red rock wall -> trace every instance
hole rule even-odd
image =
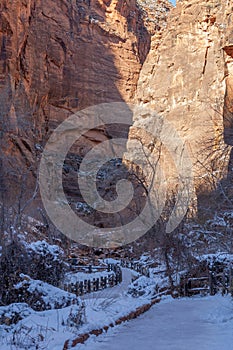
[[[133,101],[137,82],[140,70],[150,47],[150,35],[144,24],[145,16],[136,4],[135,0],[114,0],[110,1],[102,0],[11,0],[0,0],[0,126],[1,134],[0,145],[2,154],[0,166],[5,182],[9,181],[16,189],[16,183],[22,183],[21,173],[33,172],[35,177],[40,152],[50,132],[61,122],[74,112],[83,108],[103,102],[118,101]],[[9,190],[9,197],[14,201],[16,195]],[[29,189],[34,181],[30,176]]]

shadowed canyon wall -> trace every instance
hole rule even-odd
[[[70,115],[80,109],[103,102],[120,101],[128,102],[133,100],[140,70],[150,48],[150,34],[160,30],[166,20],[166,14],[171,7],[167,1],[158,2],[158,11],[166,13],[163,18],[148,24],[146,8],[142,9],[134,0],[121,1],[91,0],[61,0],[57,1],[49,0],[16,0],[10,1],[0,0],[0,95],[1,171],[1,197],[13,204],[20,191],[30,196],[35,182],[38,163],[44,144],[52,130]],[[98,130],[94,137],[101,140],[108,137],[103,130]]]

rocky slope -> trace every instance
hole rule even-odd
[[[168,120],[184,142],[194,166],[194,175],[197,185],[201,183],[208,187],[212,185],[227,172],[229,157],[229,144],[232,145],[232,118],[233,60],[233,31],[232,2],[215,0],[204,1],[200,0],[180,0],[170,14],[167,28],[162,34],[158,45],[156,36],[152,42],[152,47],[140,74],[137,93],[137,102],[142,106],[151,108],[158,114]],[[134,121],[134,127],[131,131],[130,138],[132,140],[142,137],[144,145],[149,147],[152,140],[150,136],[140,134],[136,128],[140,127],[144,128],[151,124],[150,132],[155,119],[149,113],[142,118],[135,113]],[[172,172],[174,178],[174,166],[168,166],[177,155],[174,147],[171,159],[166,152],[164,169],[168,179]],[[176,184],[179,176],[176,171]]]
[[[1,0],[0,5],[0,113],[1,146],[2,154],[0,165],[1,169],[1,196],[13,203],[21,194],[17,191],[17,182],[19,188],[23,186],[23,194],[28,193],[28,188],[33,189],[33,181],[32,172],[35,180],[38,161],[44,144],[48,136],[54,128],[71,114],[85,107],[103,102],[118,101],[131,101],[134,96],[139,73],[150,47],[150,33],[161,29],[156,26],[146,25],[146,5],[144,10],[133,0],[114,0],[110,1],[100,0],[58,0],[38,0],[17,0],[11,1]],[[166,5],[166,13],[171,7],[166,0],[157,3],[160,10]],[[11,184],[7,198],[4,194],[7,181]],[[160,22],[165,22],[165,16]]]

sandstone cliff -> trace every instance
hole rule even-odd
[[[194,175],[197,185],[201,183],[208,187],[212,185],[226,174],[229,157],[229,148],[226,144],[232,144],[232,126],[233,70],[232,65],[233,51],[232,47],[233,41],[232,2],[215,0],[204,1],[200,0],[180,0],[170,14],[167,28],[162,34],[159,45],[155,36],[152,40],[152,47],[140,74],[137,93],[137,101],[140,106],[149,107],[169,121],[185,143],[194,167]],[[151,141],[150,137],[138,135],[137,127],[144,127],[153,123],[153,117],[149,114],[142,117],[136,114],[134,118],[135,122],[130,136],[131,140],[142,136],[144,144],[149,147]],[[165,165],[164,169],[168,178],[174,170],[168,169],[168,164],[171,160],[165,159]]]
[[[161,29],[166,21],[167,13],[171,7],[166,0],[158,1],[158,14],[155,20],[148,22],[152,15],[147,15],[147,3],[138,5],[135,0],[114,0],[110,1],[100,0],[55,0],[16,0],[12,1],[0,0],[0,101],[1,163],[1,195],[4,200],[10,200],[13,204],[16,199],[25,194],[31,196],[41,152],[48,136],[56,126],[74,112],[83,108],[103,102],[118,101],[132,101],[134,97],[139,73],[150,47],[150,36]],[[95,137],[107,138],[103,130],[96,132]],[[159,13],[164,13],[160,19]],[[8,182],[11,186],[6,188]],[[21,192],[16,190],[21,187]]]

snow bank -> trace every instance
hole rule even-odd
[[[227,266],[228,265],[233,263],[233,254],[229,254],[224,252],[220,253],[212,254],[205,254],[197,258],[201,262],[207,262],[207,263],[210,267],[214,267],[212,266],[217,263],[222,264]]]
[[[147,276],[142,276],[137,279],[129,285],[128,293],[134,297],[141,297],[149,299],[153,298],[155,296],[166,289],[169,289],[169,282],[168,277],[166,277],[162,274],[158,274],[151,278],[145,277]]]
[[[72,304],[81,304],[80,300],[75,294],[69,293],[42,281],[38,280],[32,280],[29,276],[21,274],[22,281],[21,281],[15,285],[15,289],[18,290],[18,294],[22,296],[22,299],[25,299],[30,306],[34,309],[38,311],[52,309],[57,309],[61,308],[66,307]]]
[[[4,306],[0,307],[0,324],[9,326],[17,323],[24,318],[27,317],[32,314],[36,312],[30,308],[27,303],[15,303],[7,306]]]
[[[54,260],[59,260],[64,253],[64,252],[60,247],[56,245],[52,245],[48,244],[44,239],[43,241],[39,241],[28,244],[26,246],[28,250],[41,255],[41,256],[45,256],[49,253],[50,253]]]

